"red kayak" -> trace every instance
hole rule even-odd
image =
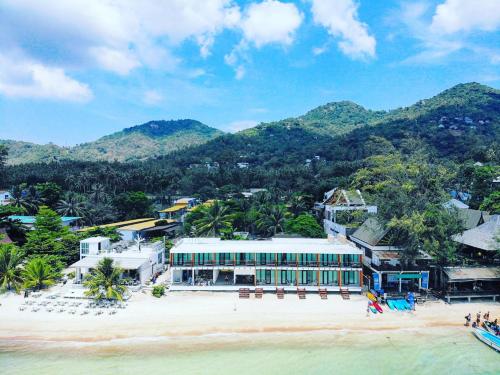
[[[383,313],[383,309],[381,307],[378,303],[379,302],[373,302],[372,304],[379,313]]]

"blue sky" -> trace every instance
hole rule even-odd
[[[330,101],[351,100],[371,109],[388,109],[411,104],[461,82],[475,81],[500,88],[500,0],[375,1],[367,0],[311,0],[283,1],[180,0],[148,1],[75,0],[63,2],[54,0],[1,0],[0,5],[0,138],[69,145],[90,141],[120,129],[156,119],[194,118],[225,131],[234,131],[260,123],[303,114],[308,110]]]

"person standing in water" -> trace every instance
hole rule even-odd
[[[465,319],[466,321],[465,326],[468,327],[470,323],[471,319],[471,314],[469,313],[466,317],[465,315]]]

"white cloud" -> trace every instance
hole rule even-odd
[[[238,120],[230,123],[225,127],[228,131],[233,132],[237,132],[246,129],[254,127],[260,123],[258,121],[250,120]]]
[[[105,47],[94,47],[90,49],[90,53],[94,56],[96,60],[103,68],[121,75],[126,75],[133,69],[139,66],[140,64],[137,58],[131,54],[124,51],[116,50]]]
[[[271,44],[275,45],[288,46],[292,44],[297,30],[300,26],[303,20],[303,15],[293,3],[285,3],[275,0],[266,0],[259,3],[251,3],[245,10],[238,25],[243,33],[243,39],[234,47],[232,51],[224,56],[225,63],[233,68],[235,72],[235,78],[240,80],[245,76],[246,72],[245,63],[249,61],[248,51],[252,45],[258,48]]]
[[[267,0],[260,3],[252,3],[246,10],[243,18],[241,22],[241,28],[243,32],[245,40],[254,44],[258,48],[267,44],[275,43],[283,45],[289,45],[293,43],[295,33],[302,23],[303,16],[294,4],[290,3],[285,3],[274,0]]]
[[[500,6],[499,1],[479,0],[474,2],[457,0],[447,0],[434,8],[427,2],[423,1],[411,3],[402,3],[401,8],[388,20],[394,25],[404,25],[404,36],[410,35],[418,41],[416,47],[420,50],[402,61],[403,64],[441,64],[446,63],[455,56],[460,56],[468,59],[475,58],[487,59],[495,65],[495,56],[499,56],[499,52],[493,48],[486,47],[482,41],[470,38],[469,31],[490,31],[494,28],[500,26],[500,11],[493,12],[495,7],[494,3],[499,4],[496,8]],[[494,14],[486,14],[490,11]],[[403,34],[398,30],[399,35]]]
[[[459,32],[468,32],[476,30],[483,31],[495,31],[500,25],[500,1],[496,0],[446,0],[445,2],[437,6],[435,13],[432,19],[431,30],[438,33],[447,34],[451,34]]]
[[[340,39],[338,45],[342,52],[351,58],[356,59],[362,59],[375,56],[376,44],[376,40],[374,36],[370,35],[367,25],[359,20],[357,9],[359,4],[352,0],[312,0],[312,11],[314,22],[326,28],[329,34]]]
[[[87,85],[67,76],[63,69],[48,67],[34,61],[0,55],[0,93],[8,97],[23,98],[33,98],[52,99],[64,101],[81,102],[86,102],[93,98],[91,90]]]
[[[144,103],[150,105],[155,105],[159,104],[164,101],[164,97],[161,93],[156,90],[149,90],[144,93],[143,100]]]
[[[74,0],[70,1],[48,0],[41,2],[37,0],[4,0],[0,6],[0,33],[2,40],[17,46],[22,45],[26,46],[25,52],[38,60],[50,60],[47,51],[55,52],[71,63],[95,63],[98,67],[120,74],[126,74],[138,66],[171,67],[176,59],[172,59],[170,50],[186,40],[191,40],[199,45],[202,58],[208,56],[216,35],[227,28],[235,28],[240,18],[239,7],[231,0],[172,0],[144,1],[124,0],[120,1],[104,0]],[[164,65],[162,59],[168,60]]]

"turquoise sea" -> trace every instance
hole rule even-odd
[[[449,329],[430,329],[423,333],[418,331],[336,332],[324,332],[292,334],[271,334],[236,336],[209,336],[194,338],[148,338],[100,343],[85,343],[65,342],[61,343],[5,341],[0,342],[0,375],[36,374],[84,374],[99,375],[103,374],[138,375],[167,374],[233,374],[237,375],[256,374],[365,374],[500,374],[500,355],[477,340],[468,330],[453,328]]]

